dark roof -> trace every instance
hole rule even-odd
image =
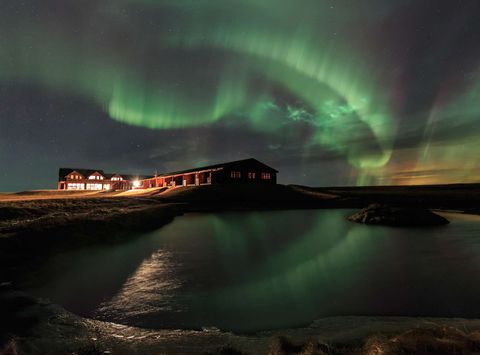
[[[110,179],[112,176],[117,175],[121,176],[125,180],[133,180],[138,179],[142,180],[148,177],[138,175],[122,174],[116,173],[110,174],[112,173],[104,173],[104,171],[100,169],[94,169],[72,168],[59,168],[59,181],[64,181],[66,176],[75,171],[77,172],[86,178],[92,174],[97,172],[103,175],[106,179]]]
[[[203,170],[207,170],[219,168],[231,168],[236,166],[247,165],[251,164],[260,165],[267,170],[272,171],[277,173],[279,171],[253,158],[244,159],[235,161],[222,163],[194,168],[190,169],[171,172],[159,174],[158,176],[168,176],[187,173],[192,172]]]
[[[105,174],[103,170],[97,169],[93,169],[73,168],[60,168],[59,171],[59,181],[63,181],[64,180],[66,176],[75,171],[77,172],[86,178],[92,174],[96,172],[97,172],[105,176]]]

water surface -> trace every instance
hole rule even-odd
[[[174,222],[152,233],[145,234],[125,243],[111,246],[95,246],[60,255],[48,261],[29,286],[34,294],[51,300],[80,315],[137,326],[153,328],[199,328],[212,326],[225,330],[251,332],[266,329],[301,326],[323,316],[352,315],[376,315],[463,317],[480,318],[480,217],[450,214],[445,216],[453,222],[447,226],[428,228],[404,228],[372,227],[351,223],[344,219],[352,210],[296,210],[208,214],[190,214],[176,218]]]

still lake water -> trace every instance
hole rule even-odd
[[[131,325],[153,328],[190,328],[215,327],[225,330],[248,332],[305,325],[320,317],[344,315],[377,315],[457,317],[480,318],[480,216],[445,214],[451,225],[424,229],[374,227],[354,224],[344,219],[352,210],[296,210],[291,211],[239,212],[212,214],[189,214],[177,218],[167,226],[124,243],[111,246],[95,246],[62,254],[48,261],[45,266],[28,285],[32,293],[60,304],[71,311],[84,316]]]

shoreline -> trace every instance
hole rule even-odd
[[[123,193],[84,193],[74,193],[75,198],[65,197],[65,192],[56,193],[51,191],[35,192],[31,195],[20,193],[21,199],[0,198],[0,283],[39,262],[53,253],[90,244],[113,243],[130,238],[139,232],[151,231],[171,222],[177,216],[189,212],[207,212],[298,209],[327,208],[349,208],[351,203],[334,196],[306,193],[284,185],[261,186],[227,186],[211,185],[203,187],[183,187],[164,192],[164,189],[151,189],[135,191],[128,196]],[[18,260],[22,260],[21,269]]]
[[[359,208],[366,202],[343,196],[307,191],[298,188],[281,186],[263,192],[246,189],[237,193],[229,188],[212,195],[212,189],[194,190],[187,188],[179,188],[166,194],[151,191],[131,196],[87,196],[71,198],[49,198],[0,201],[0,256],[1,260],[0,297],[12,297],[13,306],[7,309],[13,329],[4,323],[0,338],[0,350],[12,346],[22,350],[31,347],[39,349],[48,341],[61,347],[66,351],[100,348],[117,353],[135,354],[147,351],[182,353],[197,353],[200,348],[216,353],[221,349],[230,347],[241,352],[265,353],[274,347],[310,346],[311,338],[324,341],[323,345],[345,354],[356,353],[381,337],[382,347],[392,346],[390,336],[421,329],[427,333],[419,335],[425,341],[434,342],[439,331],[443,337],[453,337],[464,344],[476,344],[480,339],[480,320],[472,319],[408,317],[337,317],[321,319],[314,322],[323,326],[273,330],[252,335],[242,335],[214,330],[208,331],[140,329],[76,316],[57,305],[46,303],[15,290],[16,283],[25,273],[34,272],[35,266],[55,253],[100,243],[105,244],[117,243],[132,237],[139,232],[153,230],[164,226],[185,213],[208,213],[236,211],[334,208],[349,209]],[[336,333],[342,331],[349,334],[357,333],[352,339],[343,339],[326,336],[333,320],[342,318],[349,321],[338,326]],[[389,320],[400,326],[388,331],[373,327],[374,323]],[[29,307],[35,321],[31,322],[15,318],[24,316]],[[441,325],[419,328],[419,324],[438,321]],[[358,333],[361,328],[369,331],[363,334]],[[439,211],[452,214],[452,209]],[[64,343],[57,343],[59,334]],[[52,331],[56,326],[60,333]],[[76,344],[70,344],[74,338]],[[372,329],[377,329],[373,336]]]
[[[21,292],[10,290],[3,290],[0,294],[0,309],[10,326],[0,328],[0,352],[9,354],[27,353],[56,354],[60,353],[93,354],[109,353],[120,354],[169,353],[176,354],[287,354],[292,353],[319,354],[325,353],[340,354],[414,353],[416,349],[422,352],[426,348],[443,353],[472,353],[480,350],[480,319],[376,316],[344,316],[320,318],[312,322],[309,326],[265,331],[249,334],[239,334],[215,329],[195,330],[173,329],[146,329],[80,317],[54,304],[32,298]]]

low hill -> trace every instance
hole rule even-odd
[[[309,191],[300,187],[283,185],[231,184],[224,184],[222,185],[211,185],[184,187],[180,187],[168,190],[157,196],[163,201],[169,203],[173,202],[188,203],[196,209],[200,207],[207,209],[212,209],[230,207],[241,209],[246,208],[308,208],[335,207],[340,206],[342,201],[337,196],[333,194]]]

